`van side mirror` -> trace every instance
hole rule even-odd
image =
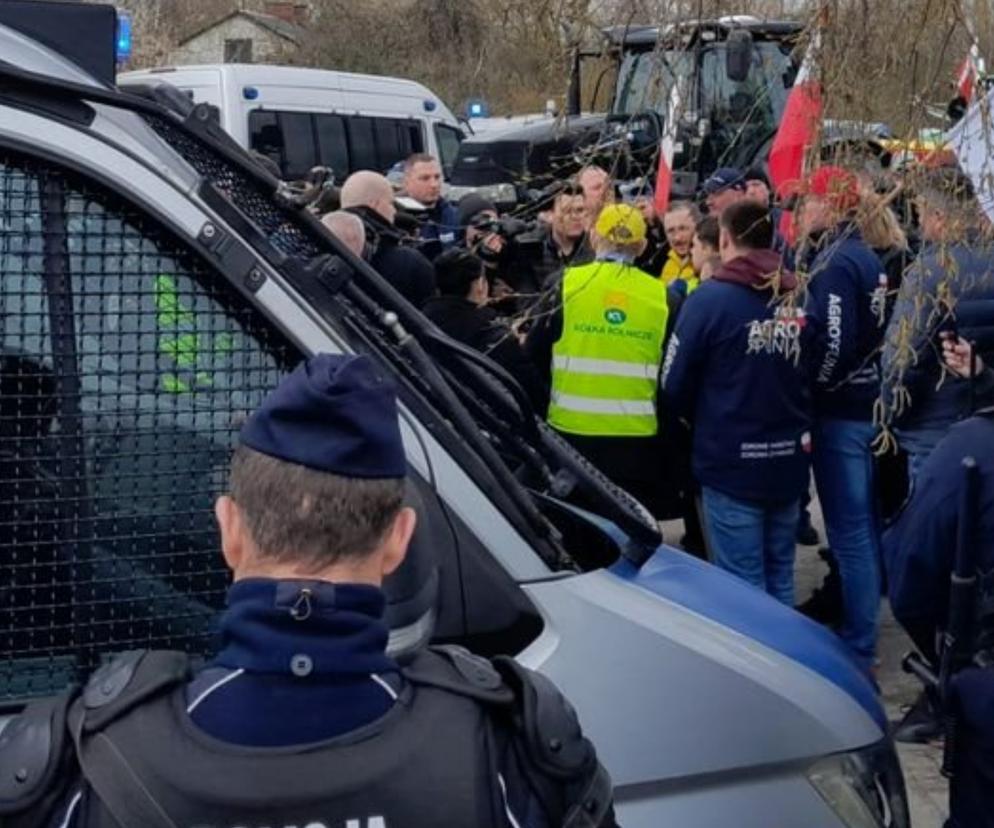
[[[737,29],[730,32],[726,44],[726,75],[729,80],[737,83],[741,83],[747,80],[751,69],[753,53],[753,39],[751,33],[745,30]]]

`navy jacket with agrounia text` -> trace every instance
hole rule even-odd
[[[845,223],[823,236],[809,267],[810,281],[808,286],[807,319],[812,331],[812,349],[811,358],[815,416],[858,421],[870,421],[880,388],[880,348],[885,329],[888,278],[878,257],[862,239],[856,226]]]
[[[712,279],[705,282],[685,301],[667,350],[662,376],[664,404],[693,427],[692,466],[698,482],[733,497],[759,503],[781,503],[799,498],[807,485],[809,464],[810,397],[804,351],[807,338],[804,313],[776,295],[770,277],[780,268],[781,254],[763,249],[725,263]],[[780,277],[781,294],[789,293],[797,286],[793,274],[784,271]]]

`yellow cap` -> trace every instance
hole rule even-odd
[[[633,244],[643,241],[646,237],[647,228],[643,217],[639,209],[630,204],[609,204],[602,209],[596,221],[595,228],[598,235],[612,243],[622,245]]]

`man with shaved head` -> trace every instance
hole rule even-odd
[[[327,214],[322,218],[322,222],[329,231],[334,235],[353,253],[359,257],[363,256],[366,238],[363,223],[359,217],[343,210],[339,210]]]
[[[396,209],[391,185],[383,175],[366,169],[352,174],[343,184],[341,192],[341,212],[358,217],[362,222],[365,233],[365,256],[370,263],[400,294],[418,308],[435,293],[435,278],[432,263],[417,250],[409,246],[401,246],[403,235],[395,226]],[[336,224],[344,220],[332,219]]]

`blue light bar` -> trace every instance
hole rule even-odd
[[[430,99],[424,99],[423,102],[423,107],[426,112],[432,112],[436,109],[437,105],[435,101]]]
[[[243,98],[246,100],[254,100],[258,99],[259,95],[259,91],[256,87],[250,86],[245,86],[242,91],[243,93]]]
[[[480,99],[470,100],[467,104],[467,115],[471,118],[481,118],[489,116],[489,108],[486,102]]]
[[[132,55],[132,18],[129,12],[119,11],[117,17],[116,54],[118,62],[124,62]]]

